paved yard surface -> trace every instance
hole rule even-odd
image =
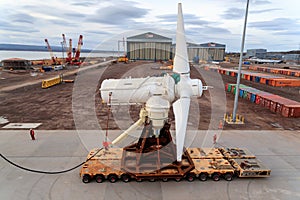
[[[53,175],[37,174],[21,170],[0,159],[0,199],[28,199],[32,200],[49,199],[105,199],[109,200],[126,199],[153,199],[157,200],[190,199],[219,199],[226,200],[243,199],[247,200],[252,199],[300,199],[300,193],[299,189],[300,181],[300,131],[229,131],[218,131],[218,146],[246,148],[256,155],[262,162],[272,170],[270,178],[245,179],[235,179],[230,182],[223,180],[216,182],[209,180],[205,182],[196,181],[192,182],[183,181],[179,182],[172,181],[166,182],[132,182],[128,183],[118,182],[113,184],[107,182],[99,184],[95,182],[83,184],[79,176],[79,168],[65,174]],[[0,152],[11,160],[23,166],[34,169],[50,171],[57,171],[70,168],[84,161],[89,148],[98,147],[102,142],[105,133],[97,130],[88,131],[64,130],[36,130],[37,141],[31,141],[28,131],[23,130],[15,131],[4,131],[0,132]],[[186,143],[196,147],[212,146],[212,139],[213,131],[200,131],[198,132],[189,132]],[[109,131],[110,140],[118,135],[120,131]],[[121,145],[129,143],[134,138],[131,137]]]

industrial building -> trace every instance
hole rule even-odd
[[[296,64],[300,64],[300,54],[284,54],[286,55],[282,56],[282,58],[285,63]]]
[[[172,39],[150,32],[130,37],[127,38],[127,55],[128,59],[133,60],[169,60],[171,56],[171,51]]]
[[[224,59],[226,45],[210,42],[211,43],[197,44],[191,43],[187,43],[187,46],[189,61],[192,61],[197,63],[203,61],[209,61],[207,62],[214,61],[223,61]],[[176,47],[175,43],[172,47],[172,55],[175,55],[175,45]]]
[[[3,69],[7,69],[20,70],[27,70],[31,68],[31,62],[29,60],[18,58],[9,58],[11,59],[6,59],[1,61],[1,66],[2,64]]]
[[[131,60],[166,60],[173,59],[175,55],[175,48],[176,44],[172,44],[172,39],[167,37],[162,36],[151,32],[146,33],[130,37],[127,38],[127,57]],[[224,59],[226,45],[212,42],[201,44],[187,43],[189,60],[190,61],[197,61],[195,62],[204,61],[223,61]]]
[[[247,56],[248,58],[255,57],[261,59],[265,59],[267,55],[267,49],[247,49]]]
[[[226,45],[222,44],[215,43],[213,42],[208,42],[210,43],[205,43],[197,45],[198,44],[189,44],[188,47],[188,52],[189,60],[198,61],[196,60],[203,61],[223,61],[224,59]]]

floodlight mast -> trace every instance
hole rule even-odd
[[[249,4],[249,0],[247,0],[246,10],[244,24],[242,40],[241,47],[239,63],[238,72],[236,87],[235,97],[234,101],[233,116],[233,122],[236,122],[236,115],[238,104],[239,89],[240,83],[241,72],[242,62],[244,47],[246,31],[247,22],[248,12]]]

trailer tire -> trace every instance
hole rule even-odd
[[[170,180],[167,178],[162,178],[163,183],[164,182],[168,182]]]
[[[105,179],[105,178],[102,174],[99,174],[95,175],[95,181],[98,183],[102,183]]]
[[[89,183],[91,180],[91,176],[87,174],[84,174],[82,177],[82,182],[85,183]]]
[[[126,182],[130,182],[131,179],[129,175],[127,174],[123,174],[122,173],[121,178],[122,181],[128,183]]]
[[[179,182],[183,179],[181,178],[176,178],[174,180],[177,182]]]
[[[150,177],[149,182],[155,182],[157,180],[155,178],[151,178]]]
[[[141,178],[136,178],[136,182],[142,182],[144,180]]]
[[[195,175],[193,174],[187,174],[186,179],[187,181],[192,182],[195,180]]]
[[[117,175],[113,174],[111,174],[108,176],[108,180],[112,183],[113,183],[117,182],[118,178]]]
[[[220,175],[218,173],[214,173],[212,176],[212,179],[215,181],[219,181],[220,179]]]
[[[206,173],[201,173],[199,176],[199,180],[202,181],[206,181],[208,177],[208,174]]]
[[[227,173],[224,175],[224,179],[227,181],[232,181],[233,179],[233,174],[231,173]]]

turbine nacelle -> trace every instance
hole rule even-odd
[[[155,96],[160,96],[170,102],[174,101],[175,97],[175,91],[174,93],[175,86],[175,82],[173,78],[168,74],[167,74],[162,77],[155,77],[137,78],[115,79],[107,79],[102,82],[100,90],[102,99],[104,103],[107,103],[111,105],[126,105],[143,104],[147,102],[150,97]],[[111,96],[108,95],[111,94]]]

